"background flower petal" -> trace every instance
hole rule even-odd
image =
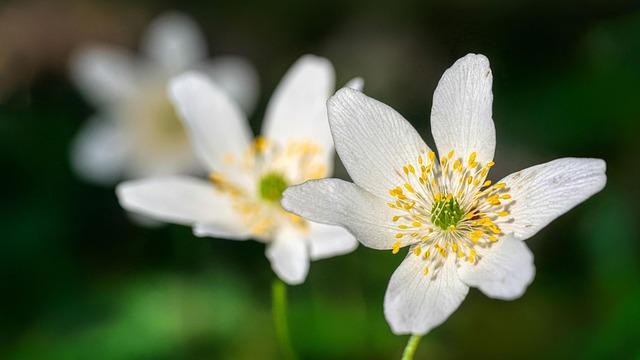
[[[309,222],[310,226],[310,232],[307,238],[309,242],[310,252],[310,256],[312,260],[317,260],[345,254],[352,252],[357,248],[358,242],[354,236],[345,229],[339,226],[334,226],[313,222]]]
[[[261,134],[267,138],[283,144],[292,139],[313,139],[326,148],[331,148],[332,144],[331,135],[326,121],[319,121],[326,105],[326,101],[333,92],[335,87],[335,76],[333,67],[330,61],[324,58],[311,55],[304,55],[286,73],[273,94],[267,108]]]
[[[109,105],[129,96],[136,91],[139,67],[136,60],[125,50],[113,46],[93,45],[81,49],[73,54],[70,66],[71,76],[74,82],[89,99],[96,105]]]
[[[290,285],[295,285],[303,283],[307,275],[309,268],[309,252],[306,241],[302,233],[285,225],[278,232],[274,241],[268,244],[266,250],[266,257],[270,260],[272,268],[279,278]]]
[[[153,60],[162,66],[171,73],[177,73],[195,65],[206,57],[206,42],[197,24],[189,17],[183,14],[176,12],[170,12],[162,15],[155,19],[149,26],[143,37],[142,46],[145,53]]]
[[[71,154],[71,164],[76,172],[86,179],[99,184],[108,185],[112,185],[122,177],[123,173],[126,169],[126,165],[129,154],[129,143],[125,136],[117,125],[113,120],[97,117],[88,120],[88,121],[75,137],[70,150]]]
[[[253,65],[243,58],[238,56],[218,56],[212,60],[208,61],[198,68],[209,75],[217,85],[221,88],[244,110],[245,114],[251,114],[255,107],[259,94],[259,80],[258,75]]]
[[[117,196],[122,207],[129,211],[141,214],[156,219],[178,224],[191,225],[198,223],[216,225],[228,230],[238,229],[241,225],[240,217],[234,212],[229,198],[225,195],[216,191],[212,185],[207,182],[193,178],[181,176],[154,178],[124,182],[117,187]]]
[[[169,84],[169,95],[187,129],[197,155],[209,170],[222,170],[229,167],[225,159],[230,155],[238,159],[248,147],[252,138],[251,131],[243,113],[227,94],[204,75],[196,72],[189,72],[172,79]]]

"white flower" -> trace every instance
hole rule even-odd
[[[247,112],[252,109],[257,97],[257,77],[252,66],[243,59],[233,56],[219,57],[212,61],[206,60],[206,46],[205,41],[197,26],[190,18],[178,13],[167,13],[153,21],[144,35],[142,49],[146,56],[137,58],[123,49],[111,46],[97,45],[89,46],[78,51],[72,59],[71,74],[78,87],[100,110],[79,133],[73,144],[71,151],[72,164],[76,171],[85,178],[94,182],[109,185],[123,178],[134,178],[148,175],[193,172],[200,169],[196,161],[181,123],[177,118],[166,94],[167,82],[171,77],[188,69],[201,69],[238,101]]]
[[[334,150],[326,113],[326,101],[334,90],[334,70],[329,60],[309,55],[303,57],[289,70],[276,90],[267,108],[261,136],[252,141],[252,134],[245,116],[231,100],[216,86],[200,74],[188,73],[178,76],[169,83],[169,94],[188,130],[198,157],[210,172],[210,182],[186,177],[159,178],[127,182],[119,186],[117,192],[120,202],[125,209],[158,219],[181,224],[192,225],[196,236],[210,236],[244,240],[251,237],[267,244],[266,254],[278,276],[289,284],[303,283],[308,271],[309,261],[346,253],[355,249],[358,243],[352,235],[342,228],[307,221],[282,209],[279,203],[282,192],[289,185],[301,183],[309,179],[318,179],[331,174],[334,154]],[[356,78],[350,85],[355,88],[362,87],[362,81]]]
[[[334,179],[315,180],[286,190],[282,202],[284,208],[312,221],[345,227],[364,245],[377,249],[391,249],[395,255],[401,247],[409,246],[411,250],[391,278],[385,297],[385,316],[395,334],[423,334],[446,320],[463,301],[471,285],[494,299],[515,299],[522,295],[534,276],[533,256],[523,241],[532,236],[553,220],[603,188],[606,181],[604,161],[598,159],[564,158],[528,168],[510,175],[494,184],[485,178],[494,164],[495,132],[492,117],[492,76],[488,61],[484,56],[471,54],[459,60],[443,75],[434,94],[430,125],[440,157],[431,151],[412,126],[399,114],[388,106],[355,91],[342,89],[328,101],[329,121],[338,154],[355,183]]]

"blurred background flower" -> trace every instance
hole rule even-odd
[[[536,255],[537,279],[518,302],[503,302],[486,298],[472,289],[463,307],[424,339],[415,358],[637,358],[640,354],[637,338],[640,321],[640,252],[635,224],[640,216],[640,192],[634,170],[640,156],[636,136],[640,128],[638,103],[640,76],[640,13],[634,0],[574,2],[568,1],[477,2],[466,0],[439,2],[322,2],[310,4],[291,0],[259,1],[151,1],[137,2],[17,0],[0,4],[0,161],[3,177],[1,214],[0,289],[0,359],[102,359],[162,358],[275,359],[279,357],[271,323],[269,297],[271,277],[261,244],[195,238],[187,228],[174,226],[148,230],[131,225],[118,205],[113,189],[89,185],[74,174],[68,156],[71,140],[98,109],[76,88],[67,71],[71,53],[87,43],[112,44],[133,53],[149,22],[173,8],[193,17],[201,27],[211,55],[236,54],[258,68],[263,91],[250,121],[257,134],[267,101],[283,73],[301,54],[312,53],[332,59],[339,72],[338,85],[357,75],[367,79],[366,93],[396,108],[423,134],[428,134],[428,110],[439,75],[456,59],[471,51],[489,56],[494,74],[494,117],[498,139],[495,180],[518,169],[566,155],[599,157],[608,161],[606,189],[549,226],[528,243]],[[305,284],[290,291],[290,318],[294,344],[304,359],[398,359],[407,338],[392,336],[381,310],[386,283],[402,258],[360,247],[355,253],[316,263]],[[346,177],[339,166],[337,176]]]
[[[113,184],[117,179],[191,172],[200,169],[182,125],[168,99],[167,86],[169,78],[188,70],[198,69],[209,76],[247,112],[252,111],[257,97],[257,76],[251,65],[241,57],[225,56],[206,61],[206,42],[194,21],[181,13],[172,12],[161,15],[152,22],[143,36],[142,49],[147,58],[136,58],[123,49],[107,45],[88,45],[76,51],[71,60],[71,76],[79,88],[102,112],[91,119],[81,130],[74,141],[71,152],[71,162],[75,170],[84,177],[98,183]]]

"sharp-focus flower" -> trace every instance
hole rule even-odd
[[[72,146],[71,159],[75,170],[85,178],[94,182],[109,185],[123,178],[133,178],[150,175],[194,172],[200,169],[192,151],[185,132],[170,103],[166,93],[167,82],[173,76],[190,69],[200,69],[208,75],[247,111],[252,108],[257,97],[257,77],[252,66],[241,58],[233,56],[219,57],[212,61],[206,59],[206,43],[196,24],[190,18],[178,13],[167,13],[153,21],[144,35],[142,43],[143,57],[137,57],[118,47],[99,45],[89,46],[78,51],[71,63],[72,77],[80,89],[100,110],[79,133]]]
[[[306,221],[282,209],[279,202],[286,187],[312,179],[322,178],[331,174],[334,155],[334,149],[326,115],[326,101],[334,90],[334,70],[329,60],[309,55],[303,57],[289,70],[276,90],[267,108],[261,136],[253,140],[247,119],[230,98],[202,75],[188,72],[170,81],[169,93],[188,130],[196,153],[210,173],[209,182],[187,177],[159,178],[127,182],[119,186],[117,192],[122,206],[128,210],[158,219],[176,223],[192,225],[197,236],[211,236],[242,240],[252,238],[267,243],[266,254],[278,276],[289,284],[303,283],[308,271],[309,261],[346,253],[355,249],[357,242],[344,228]],[[356,78],[349,86],[360,88],[363,82]]]
[[[346,227],[363,245],[377,249],[390,249],[395,255],[401,247],[410,246],[409,253],[392,276],[385,296],[384,309],[386,318],[395,334],[423,334],[446,320],[458,307],[472,285],[492,298],[515,299],[522,295],[534,276],[533,256],[524,242],[553,220],[603,188],[606,181],[604,161],[598,159],[562,158],[517,172],[495,183],[486,178],[494,164],[495,132],[492,117],[492,76],[488,61],[484,56],[471,54],[459,60],[442,76],[434,95],[431,116],[431,127],[438,153],[434,153],[405,119],[390,107],[355,91],[342,89],[328,101],[329,121],[337,151],[354,183],[333,179],[315,180],[286,190],[282,203],[284,208],[312,221]]]

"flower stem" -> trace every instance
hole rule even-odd
[[[276,334],[281,350],[284,359],[291,360],[297,359],[296,355],[291,343],[287,320],[287,286],[279,279],[277,278],[272,281],[272,308],[273,318]]]
[[[403,353],[402,358],[402,360],[413,360],[416,351],[422,335],[412,335],[408,341]]]

